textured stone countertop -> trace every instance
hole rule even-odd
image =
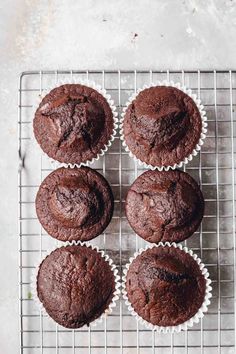
[[[67,1],[63,0],[0,0],[0,43],[1,47],[0,64],[0,109],[1,113],[0,126],[1,135],[0,144],[1,149],[0,162],[1,170],[0,197],[0,228],[1,232],[0,243],[0,314],[0,354],[14,354],[19,352],[18,313],[18,261],[17,212],[17,169],[18,165],[17,146],[17,89],[19,73],[24,70],[43,69],[151,69],[236,69],[236,0],[222,0],[179,0],[174,1],[140,0]]]

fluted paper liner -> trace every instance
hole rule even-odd
[[[115,286],[115,290],[113,294],[113,297],[108,307],[107,307],[102,315],[93,321],[88,324],[94,326],[95,326],[99,323],[101,323],[104,318],[112,312],[115,306],[121,292],[120,289],[120,277],[118,274],[118,270],[113,261],[105,252],[101,250],[96,246],[94,246],[88,242],[74,241],[67,242],[46,253],[43,259],[38,260],[32,273],[31,278],[31,283],[32,299],[36,302],[37,306],[46,316],[50,317],[40,300],[39,300],[37,292],[37,278],[39,269],[41,264],[47,256],[49,256],[55,249],[63,247],[75,245],[78,246],[88,247],[98,252],[110,266],[111,269],[114,275]]]
[[[207,120],[206,113],[200,99],[198,98],[196,94],[192,93],[192,90],[184,86],[179,83],[174,83],[173,81],[169,81],[165,80],[166,81],[159,81],[156,83],[152,83],[149,85],[145,85],[140,89],[136,92],[132,94],[123,109],[120,122],[120,137],[122,141],[122,145],[125,147],[125,151],[129,153],[129,156],[139,163],[139,165],[152,170],[158,169],[159,171],[180,168],[184,165],[188,164],[188,162],[192,160],[194,155],[195,157],[201,149],[201,145],[202,146],[206,137],[207,129]],[[192,152],[192,153],[187,156],[180,162],[173,164],[175,165],[163,166],[156,166],[149,164],[141,160],[134,155],[130,150],[126,143],[125,138],[123,132],[123,124],[126,111],[128,107],[137,96],[140,92],[151,87],[155,87],[156,86],[169,86],[177,88],[192,98],[196,105],[200,113],[202,122],[202,128],[199,140]]]
[[[86,161],[79,164],[65,163],[60,162],[48,156],[46,152],[44,152],[39,144],[38,144],[33,131],[33,121],[31,127],[32,141],[40,148],[42,153],[49,158],[54,168],[63,167],[76,167],[87,166],[92,164],[96,161],[102,156],[104,156],[105,153],[111,145],[115,138],[118,128],[118,113],[114,104],[114,102],[111,98],[111,96],[107,93],[105,89],[98,85],[93,81],[85,80],[81,80],[72,78],[67,80],[60,80],[54,85],[42,90],[42,92],[39,96],[36,104],[34,107],[34,115],[43,98],[52,90],[63,85],[68,84],[77,84],[86,86],[92,88],[101,94],[105,98],[109,105],[113,115],[113,130],[109,140],[105,146],[98,152],[97,156],[91,159]]]
[[[170,333],[179,332],[182,330],[187,330],[188,327],[193,327],[194,323],[198,323],[201,318],[203,317],[205,312],[207,312],[210,302],[212,287],[210,286],[211,282],[208,271],[204,264],[202,263],[200,258],[191,250],[186,247],[184,247],[180,244],[166,242],[166,243],[159,242],[161,243],[149,245],[144,248],[145,249],[141,248],[138,252],[134,253],[134,256],[129,259],[129,263],[125,267],[123,271],[122,284],[122,289],[123,297],[128,308],[131,313],[136,319],[136,320],[144,325],[149,329],[154,330],[160,333]],[[195,315],[191,318],[183,323],[176,326],[162,326],[154,325],[144,319],[136,313],[129,300],[126,289],[126,279],[127,273],[131,264],[135,258],[144,252],[148,249],[155,247],[161,247],[159,246],[166,247],[172,247],[179,248],[185,252],[191,255],[198,265],[205,279],[206,283],[206,288],[204,300],[201,306]]]

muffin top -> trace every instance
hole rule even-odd
[[[136,233],[147,241],[157,243],[161,241],[179,242],[189,237],[196,231],[202,220],[204,211],[204,200],[200,188],[194,179],[187,173],[178,170],[170,171],[147,171],[137,178],[130,188],[127,195],[126,202],[126,213],[129,223]]]
[[[204,300],[206,288],[206,282],[196,261],[186,252],[174,247],[165,247],[159,246],[145,251],[135,258],[129,268],[126,279],[126,285],[127,295],[130,302],[136,313],[144,319],[154,325],[163,326],[175,326],[186,321],[195,315],[201,306]]]
[[[35,114],[33,124],[35,137],[44,152],[50,157],[61,162],[68,163],[81,163],[90,160],[98,155],[108,142],[112,134],[113,128],[113,114],[109,105],[105,98],[97,91],[87,86],[76,84],[66,84],[54,89],[43,98]]]
[[[113,212],[114,203],[111,189],[105,178],[93,169],[85,167],[79,168],[60,168],[54,171],[45,178],[40,187],[36,197],[36,210],[39,221],[47,232],[53,237],[63,241],[72,240],[76,240],[87,241],[99,235],[106,227],[110,222]]]
[[[59,324],[68,328],[78,328],[91,322],[102,315],[112,301],[113,294],[115,290],[115,284],[114,275],[109,264],[97,251],[85,246],[74,246],[59,247],[44,259],[39,268],[37,279],[37,293],[39,298],[48,314]]]
[[[174,87],[158,86],[145,89],[138,94],[128,107],[124,117],[123,130],[126,143],[130,150],[137,158],[146,163],[155,166],[171,166],[182,161],[191,154],[200,139],[202,127],[201,116],[194,100],[182,91]]]

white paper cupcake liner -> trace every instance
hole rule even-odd
[[[64,166],[65,167],[74,167],[87,166],[92,164],[105,154],[108,149],[111,145],[115,138],[118,128],[118,113],[114,104],[114,102],[111,98],[111,96],[107,93],[105,89],[98,85],[93,81],[85,80],[81,80],[72,78],[65,80],[60,80],[54,85],[42,90],[42,93],[38,97],[38,99],[34,107],[34,113],[35,113],[40,103],[45,96],[52,90],[63,85],[68,84],[78,84],[86,86],[92,88],[101,94],[105,98],[109,105],[112,111],[113,117],[113,123],[114,125],[112,133],[108,142],[98,153],[97,156],[85,162],[81,162],[80,164],[62,163],[48,156],[41,148],[36,139],[34,135],[33,126],[33,122],[31,125],[31,134],[33,142],[50,161],[53,167],[56,168]]]
[[[192,160],[194,155],[195,157],[201,149],[201,145],[202,146],[206,137],[207,129],[207,120],[206,113],[200,99],[198,98],[196,94],[192,93],[192,90],[184,86],[179,83],[174,83],[173,81],[169,81],[165,80],[166,81],[159,81],[156,83],[152,83],[149,85],[145,85],[140,89],[136,92],[131,95],[123,110],[121,117],[120,124],[120,137],[122,141],[122,145],[125,147],[125,151],[129,153],[129,156],[139,163],[139,165],[152,170],[158,169],[159,171],[180,168],[184,165],[188,164],[188,162]],[[128,146],[127,146],[123,132],[123,124],[126,111],[128,107],[137,96],[142,90],[155,86],[171,86],[179,89],[192,98],[196,105],[200,113],[202,121],[202,128],[200,138],[197,144],[189,156],[185,157],[183,161],[170,166],[156,166],[146,163],[138,158],[130,151]]]
[[[208,307],[210,304],[210,299],[212,296],[211,292],[213,288],[210,286],[211,282],[208,271],[204,264],[202,263],[200,258],[191,250],[186,247],[184,247],[180,244],[166,242],[165,244],[161,242],[156,245],[154,244],[148,245],[143,249],[142,247],[138,252],[134,253],[134,256],[129,259],[129,263],[125,267],[123,271],[122,284],[122,291],[123,297],[128,308],[131,313],[136,319],[139,322],[144,325],[149,329],[157,331],[159,333],[170,333],[179,332],[182,330],[187,330],[188,327],[193,327],[194,323],[198,323],[200,319],[204,317],[204,313],[208,311]],[[206,288],[204,300],[201,306],[196,314],[191,318],[185,322],[176,326],[160,326],[154,325],[149,322],[145,320],[136,313],[129,300],[126,289],[126,279],[127,273],[131,264],[135,258],[148,249],[155,247],[161,247],[159,246],[166,247],[173,247],[178,248],[191,255],[198,265],[205,279],[206,283]]]
[[[68,241],[49,251],[44,255],[43,259],[41,258],[36,262],[35,267],[32,273],[31,278],[31,286],[32,298],[35,302],[38,308],[45,316],[50,317],[47,312],[40,300],[39,300],[37,292],[37,278],[39,269],[41,264],[47,256],[49,256],[55,249],[68,246],[68,245],[73,246],[71,245],[82,246],[87,247],[97,251],[104,259],[109,265],[114,275],[115,285],[115,290],[113,294],[113,297],[108,307],[101,316],[96,319],[89,324],[91,326],[95,326],[103,321],[104,318],[111,313],[116,305],[118,299],[121,292],[120,289],[121,284],[120,283],[120,277],[118,274],[118,270],[112,259],[103,251],[96,246],[94,246],[88,242],[74,241]]]

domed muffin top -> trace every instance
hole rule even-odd
[[[112,192],[108,183],[103,176],[91,168],[85,167],[79,168],[60,168],[52,172],[42,183],[37,194],[36,201],[36,211],[40,222],[47,232],[52,236],[63,241],[72,240],[79,240],[86,241],[99,235],[106,227],[110,221],[113,213],[113,205],[114,205]]]
[[[187,173],[178,170],[172,171],[149,171],[145,172],[135,180],[128,192],[126,200],[126,213],[128,221],[135,232],[149,242],[157,242],[162,241],[179,242],[191,236],[197,229],[202,219],[204,210],[204,200],[200,189],[195,180]]]
[[[131,151],[137,158],[146,163],[155,166],[172,166],[190,155],[200,139],[202,126],[201,116],[197,107],[193,99],[182,91],[174,87],[162,86],[158,86],[145,89],[138,94],[128,107],[124,117],[123,130],[126,143]]]
[[[75,84],[67,84],[54,89],[44,97],[35,114],[34,123],[34,133],[37,140],[44,152],[54,159],[66,163],[78,163],[85,162],[97,156],[100,151],[108,142],[112,134],[113,128],[113,115],[110,106],[104,97],[97,91],[92,88],[83,85]]]
[[[206,288],[206,282],[196,261],[187,253],[179,248],[158,246],[147,250],[136,257],[129,267],[126,279],[126,285],[127,295],[130,302],[136,313],[144,319],[154,325],[163,326],[175,326],[186,321],[195,315],[202,304],[204,300]]]
[[[114,275],[108,262],[97,251],[85,246],[73,246],[59,247],[44,259],[39,268],[37,279],[37,290],[38,296],[48,314],[59,324],[68,328],[78,328],[93,321],[102,315],[109,306],[115,290],[115,284]]]

